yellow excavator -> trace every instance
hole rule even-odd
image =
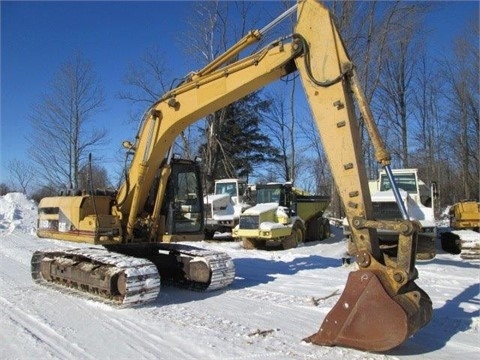
[[[355,110],[354,99],[370,134],[378,161],[390,176],[392,187],[397,192],[399,207],[403,206],[390,169],[390,157],[379,135],[350,59],[332,17],[326,7],[315,0],[299,0],[297,4],[263,29],[250,32],[226,52],[202,69],[189,75],[181,84],[158,99],[146,113],[134,144],[125,141],[126,152],[133,155],[124,183],[115,194],[104,194],[93,190],[43,199],[39,205],[38,236],[60,240],[84,242],[99,246],[34,252],[32,259],[32,277],[38,283],[125,306],[139,304],[156,299],[162,280],[200,290],[219,289],[231,283],[236,275],[232,260],[227,254],[189,246],[177,242],[200,239],[203,233],[203,206],[196,162],[176,159],[170,152],[174,141],[185,128],[205,116],[293,72],[298,72],[325,150],[350,225],[358,269],[350,273],[343,293],[338,302],[326,317],[317,332],[304,340],[318,345],[350,347],[370,351],[386,351],[401,344],[430,321],[432,314],[432,304],[427,294],[414,283],[418,275],[415,265],[418,223],[409,220],[403,207],[404,221],[375,221],[373,214]],[[271,43],[260,51],[236,61],[241,51],[259,40],[269,28],[296,11],[298,19],[293,33]],[[394,258],[382,253],[378,244],[377,229],[399,232],[398,252]]]

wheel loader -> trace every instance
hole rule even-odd
[[[221,289],[234,281],[235,271],[233,261],[227,254],[178,243],[203,238],[203,201],[195,162],[176,159],[172,150],[175,140],[185,128],[215,111],[285,76],[296,72],[300,78],[349,222],[353,240],[357,250],[354,256],[359,269],[351,272],[339,301],[326,316],[318,331],[304,341],[323,346],[343,346],[369,351],[386,351],[400,345],[429,322],[432,316],[432,304],[428,295],[413,282],[418,276],[415,261],[417,236],[420,224],[409,220],[401,201],[397,201],[404,220],[394,221],[378,220],[374,218],[364,163],[356,113],[357,106],[375,148],[376,159],[389,175],[393,189],[397,189],[390,168],[390,156],[379,134],[355,71],[332,17],[327,8],[315,0],[302,0],[262,29],[251,31],[224,53],[198,71],[189,72],[180,84],[159,98],[146,112],[134,142],[125,141],[124,145],[131,160],[122,185],[113,195],[90,189],[41,200],[39,205],[38,236],[64,241],[89,243],[90,247],[64,248],[36,251],[32,258],[32,277],[39,284],[113,303],[131,306],[155,300],[162,281],[199,290]],[[258,42],[267,31],[296,11],[297,20],[293,33],[285,35],[250,55],[240,56],[249,46]],[[399,245],[395,258],[383,252],[378,245],[377,228],[399,232]]]

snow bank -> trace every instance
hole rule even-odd
[[[34,233],[36,228],[37,206],[33,200],[27,199],[26,195],[22,193],[9,193],[0,197],[0,236],[11,233],[16,229],[26,233]]]

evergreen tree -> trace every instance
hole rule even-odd
[[[264,115],[269,111],[271,104],[270,100],[263,99],[255,92],[207,117],[208,128],[211,133],[206,135],[205,139],[210,138],[211,147],[207,148],[207,141],[200,146],[200,152],[205,160],[205,171],[207,191],[211,191],[214,179],[227,178],[248,178],[255,167],[265,163],[276,163],[280,161],[280,155],[278,149],[271,145],[270,138],[262,131],[261,124],[264,119]]]

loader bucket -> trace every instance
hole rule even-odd
[[[324,346],[342,346],[367,351],[387,351],[403,343],[414,333],[430,321],[432,314],[432,304],[427,294],[412,282],[408,284],[409,289],[406,293],[392,297],[386,292],[379,279],[373,272],[364,269],[350,273],[345,289],[338,302],[327,315],[318,332],[303,340],[305,341]]]

